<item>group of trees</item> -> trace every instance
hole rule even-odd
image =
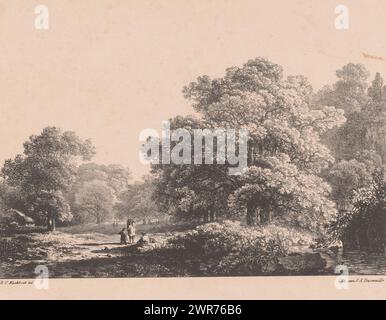
[[[145,176],[142,181],[138,181],[131,184],[124,190],[118,195],[117,201],[114,207],[115,212],[117,219],[124,219],[128,217],[128,216],[135,219],[154,218],[158,217],[161,214],[152,198],[154,186],[151,176]]]
[[[10,187],[2,196],[11,203],[9,205],[30,214],[38,224],[42,224],[46,223],[49,230],[54,230],[57,222],[62,222],[72,220],[72,215],[69,204],[64,194],[68,192],[75,176],[76,165],[77,161],[81,160],[86,161],[91,159],[95,152],[94,148],[89,140],[83,141],[73,132],[65,132],[53,127],[49,127],[44,129],[40,135],[33,135],[24,144],[24,153],[16,156],[15,159],[6,161],[2,169],[3,183],[4,188]]]
[[[193,106],[199,117],[177,117],[172,120],[172,127],[195,128],[247,129],[249,133],[248,150],[248,169],[239,176],[228,175],[229,164],[199,165],[153,165],[152,170],[155,177],[155,199],[166,211],[187,216],[201,216],[205,220],[212,220],[220,216],[244,216],[248,225],[269,223],[273,218],[283,219],[290,223],[315,230],[320,228],[335,212],[335,206],[329,197],[330,187],[321,174],[334,163],[334,159],[327,146],[321,143],[321,136],[333,128],[341,125],[345,122],[344,111],[330,105],[314,108],[312,88],[304,76],[283,77],[283,71],[280,66],[262,58],[247,61],[241,68],[235,67],[227,69],[224,77],[212,80],[207,76],[199,77],[197,81],[184,88],[185,97],[193,102]]]
[[[116,216],[115,206],[120,206],[120,216],[123,217],[129,213],[129,207],[120,203],[121,196],[131,189],[129,184],[130,170],[120,165],[100,165],[89,162],[95,154],[95,149],[90,140],[82,140],[74,132],[64,131],[54,127],[46,127],[40,135],[33,135],[24,144],[24,153],[6,161],[1,171],[2,179],[0,183],[0,208],[2,212],[8,208],[20,210],[33,218],[36,223],[41,225],[46,224],[49,230],[55,230],[56,223],[78,223],[93,222],[100,223]],[[141,186],[135,185],[139,192]]]
[[[382,181],[379,177],[386,155],[386,88],[379,72],[369,86],[369,73],[363,65],[350,63],[336,71],[337,81],[331,86],[326,86],[315,93],[305,77],[301,76],[283,77],[283,71],[280,66],[262,58],[247,61],[242,67],[227,68],[224,77],[215,79],[203,76],[183,89],[185,97],[191,101],[198,117],[186,117],[178,116],[171,120],[171,129],[184,128],[190,131],[202,128],[247,129],[249,133],[248,150],[248,169],[239,176],[228,175],[229,164],[197,165],[152,164],[152,172],[155,178],[154,199],[163,210],[187,218],[200,218],[204,221],[213,221],[220,217],[241,217],[249,225],[269,223],[273,219],[312,230],[319,231],[355,211],[360,199]]]
[[[123,192],[128,189],[130,176],[130,171],[122,166],[118,165],[100,165],[93,163],[87,163],[78,167],[76,174],[76,178],[70,189],[69,195],[72,211],[77,214],[75,221],[80,223],[89,222],[93,220],[99,223],[112,219],[115,213],[113,209],[119,195]]]
[[[315,95],[314,102],[317,107],[325,103],[334,103],[345,110],[346,123],[340,127],[327,133],[323,138],[323,142],[331,149],[336,160],[334,164],[325,174],[326,180],[332,185],[332,197],[335,201],[339,210],[338,216],[333,220],[331,234],[337,235],[336,230],[346,246],[352,249],[364,249],[369,248],[377,250],[384,247],[383,239],[384,223],[383,217],[386,213],[383,196],[385,187],[384,168],[386,157],[386,90],[380,73],[376,73],[374,79],[369,83],[369,73],[363,65],[350,63],[337,71],[338,81],[331,87],[325,87]]]
[[[372,184],[374,171],[382,167],[386,158],[386,88],[383,84],[383,80],[380,74],[376,73],[374,80],[368,85],[369,74],[363,65],[350,63],[337,72],[338,81],[331,87],[325,87],[316,94],[314,101],[317,107],[325,103],[334,103],[345,110],[346,123],[340,127],[327,133],[322,139],[333,152],[336,161],[333,167],[327,173],[327,179],[333,186],[333,197],[337,202],[339,208],[345,209],[348,203],[352,203],[354,192]]]

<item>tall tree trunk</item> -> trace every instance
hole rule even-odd
[[[56,220],[54,216],[52,216],[51,220],[52,218],[52,226],[51,231],[54,231],[52,232],[56,231]]]
[[[211,208],[209,212],[210,216],[210,222],[214,222],[215,220],[215,212],[213,208]]]
[[[208,223],[209,219],[209,214],[207,210],[204,210],[203,217],[203,219],[204,223]]]
[[[54,215],[51,213],[47,213],[47,229],[49,232],[56,231],[56,223]]]
[[[95,222],[99,225],[101,222],[101,218],[99,214],[97,214],[97,222]]]
[[[46,224],[47,228],[47,231],[51,231],[51,220],[50,216],[47,215],[47,222],[46,220],[47,226]]]
[[[47,226],[47,231],[50,231],[51,229],[51,218],[48,212],[45,212],[46,218],[47,216],[47,222],[46,220]]]
[[[251,146],[249,146],[248,150],[248,154],[247,163],[250,165],[254,164],[254,154],[255,148],[252,144]]]
[[[252,203],[248,203],[247,206],[247,212],[246,221],[248,226],[251,226],[255,224],[254,217],[255,211],[255,207]]]
[[[271,216],[270,210],[269,208],[265,208],[260,211],[260,224],[263,225],[269,224]]]

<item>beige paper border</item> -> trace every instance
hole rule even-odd
[[[386,277],[380,276],[356,276],[350,277],[349,289],[335,289],[336,276],[308,276],[304,277],[285,276],[281,277],[261,277],[197,278],[135,278],[77,279],[50,279],[48,290],[37,290],[33,284],[20,285],[0,285],[0,300],[7,300],[19,299],[24,300],[34,299],[45,300],[61,299],[66,300],[83,300],[87,299],[96,300],[212,300],[265,300],[272,299],[283,300],[287,299],[304,300],[317,300],[373,299],[382,300],[386,299]],[[383,282],[368,282],[381,280]]]

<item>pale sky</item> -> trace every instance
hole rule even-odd
[[[379,71],[386,76],[386,61],[364,58],[361,52],[386,58],[386,1],[378,1],[282,0],[194,0],[38,0],[0,0],[0,163],[22,151],[22,143],[32,134],[38,134],[45,126],[52,125],[68,130],[74,130],[83,138],[91,138],[97,148],[96,163],[118,163],[128,166],[137,179],[149,169],[138,160],[139,132],[147,128],[161,129],[161,122],[178,114],[194,113],[181,94],[182,87],[204,73],[212,77],[222,76],[225,68],[241,64],[255,57],[263,56],[283,66],[286,74],[304,74],[316,89],[335,80],[335,70],[349,62],[362,63],[373,73]],[[34,25],[34,7],[39,4],[47,5],[50,15],[50,30],[35,30]],[[345,4],[349,7],[350,30],[336,30],[334,26],[335,8],[338,4]]]

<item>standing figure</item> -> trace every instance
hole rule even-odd
[[[123,244],[127,244],[128,238],[128,233],[126,232],[126,228],[123,228],[119,233],[121,237],[120,238],[120,242],[121,246]]]
[[[128,230],[129,242],[130,243],[134,243],[135,235],[135,229],[134,222],[132,222],[129,226],[127,230]]]

